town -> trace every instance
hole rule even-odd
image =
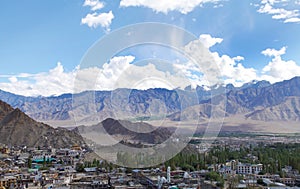
[[[136,169],[121,167],[91,155],[93,152],[85,147],[74,145],[69,148],[61,149],[56,149],[49,147],[45,148],[39,147],[33,148],[29,148],[25,146],[19,147],[10,147],[5,145],[1,145],[0,150],[0,188],[69,188],[73,189],[82,188],[300,188],[300,176],[299,172],[300,164],[299,156],[300,152],[300,141],[297,136],[286,136],[262,135],[260,136],[223,136],[219,137],[213,142],[211,147],[207,148],[199,142],[200,137],[194,137],[189,144],[190,148],[195,149],[196,153],[179,153],[173,158],[158,166],[145,169]],[[289,157],[284,156],[287,150],[290,154]],[[277,158],[277,151],[283,155]],[[265,155],[272,152],[271,156]],[[208,138],[207,141],[212,140]]]

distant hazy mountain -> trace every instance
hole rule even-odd
[[[201,102],[200,105],[196,105],[196,107],[203,106],[203,104],[211,104],[213,101],[215,106],[218,106],[218,99],[226,99],[226,110],[224,115],[230,117],[231,115],[244,114],[246,118],[265,121],[273,121],[277,120],[290,121],[296,121],[295,116],[289,116],[294,110],[296,113],[299,108],[299,103],[295,103],[287,100],[291,97],[300,97],[300,77],[296,77],[290,80],[276,83],[272,85],[263,81],[253,84],[244,86],[239,89],[231,90],[225,94],[216,95],[210,99]],[[209,117],[208,113],[206,113],[205,108],[199,108],[203,113]],[[289,103],[290,108],[278,108],[279,107],[287,107]],[[277,114],[273,111],[277,109]],[[218,110],[217,108],[215,110],[222,111],[223,109]],[[268,114],[268,112],[273,114],[274,115]],[[265,115],[259,115],[263,113]]]
[[[44,121],[52,121],[71,120],[75,118],[78,123],[85,122],[98,123],[108,118],[125,119],[129,120],[150,119],[161,119],[166,117],[171,120],[176,121],[182,120],[185,121],[195,119],[205,120],[211,117],[211,111],[213,107],[215,111],[215,115],[224,115],[228,117],[235,115],[242,115],[247,119],[266,121],[275,121],[279,120],[286,121],[299,121],[298,111],[300,108],[297,100],[300,95],[300,76],[293,79],[273,84],[266,81],[255,81],[245,84],[241,87],[235,87],[231,84],[224,86],[214,86],[208,89],[198,85],[195,90],[189,86],[182,90],[152,89],[142,90],[119,89],[111,91],[88,91],[73,95],[67,94],[55,97],[25,97],[1,91],[0,92],[0,99],[10,104],[15,108],[19,108],[31,117],[37,120]],[[222,99],[226,99],[226,110],[220,103]]]
[[[281,82],[268,86],[260,88],[250,87],[241,90],[235,91],[230,91],[227,95],[227,112],[231,114],[236,114],[234,113],[240,112],[244,113],[264,108],[276,106],[280,104],[285,102],[288,97],[300,97],[300,77],[296,77],[290,80]],[[276,119],[280,120],[282,118],[278,117]],[[286,110],[281,110],[284,111]]]
[[[264,108],[254,111],[249,114],[246,115],[246,119],[247,118],[255,120],[270,121],[276,120],[287,121],[300,121],[300,97],[292,96],[294,97],[286,97],[283,102],[277,105]]]
[[[73,144],[84,144],[82,137],[75,132],[66,129],[60,128],[55,129],[45,124],[34,121],[33,119],[29,117],[19,109],[14,109],[9,105],[2,101],[0,101],[0,143],[9,145],[14,146],[26,146],[30,147],[37,146],[50,146],[59,148],[62,147],[69,147]]]
[[[15,107],[20,109],[33,118],[40,121],[59,120],[70,120],[75,117],[76,121],[90,121],[97,123],[107,118],[134,118],[154,116],[160,117],[161,116],[179,111],[187,104],[197,103],[196,95],[182,95],[179,93],[185,93],[183,90],[178,92],[165,89],[133,90],[123,89],[118,89],[114,91],[93,91],[83,92],[75,95],[67,94],[55,97],[39,97],[35,98],[31,97],[24,97],[1,91],[0,98]]]

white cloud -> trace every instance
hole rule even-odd
[[[263,55],[271,57],[275,56],[273,57],[278,57],[285,54],[286,52],[286,47],[282,47],[280,50],[272,49],[269,48],[263,51],[262,52]]]
[[[284,21],[284,23],[296,23],[300,22],[300,18],[296,17],[298,18],[293,17],[295,18],[289,18]]]
[[[288,3],[288,1],[286,0],[261,0],[260,7],[258,10],[259,13],[267,14],[272,15],[272,18],[277,20],[281,20],[285,23],[291,23],[300,22],[299,14],[299,10],[297,9],[288,10],[285,8],[283,3]],[[296,2],[294,5],[298,5]]]
[[[231,57],[227,55],[220,55],[216,52],[215,52],[213,53],[212,53],[215,60],[215,61],[219,67],[222,78],[224,78],[224,83],[227,84],[231,83],[232,84],[236,86],[240,86],[244,84],[253,80],[257,79],[257,74],[255,69],[251,68],[247,68],[242,65],[242,63],[238,63],[244,59],[244,58],[240,56],[235,57]]]
[[[183,64],[179,64],[173,65],[179,70],[180,70],[191,79],[194,85],[211,85],[215,84],[204,80],[207,79],[211,81],[215,79],[213,76],[217,77],[221,77],[224,84],[228,84],[230,83],[236,86],[240,86],[245,83],[250,82],[254,80],[266,80],[272,83],[290,79],[296,76],[300,76],[300,67],[295,61],[291,60],[286,61],[282,60],[282,56],[286,53],[287,48],[285,46],[278,50],[270,48],[264,50],[260,53],[268,57],[270,57],[273,59],[261,70],[257,70],[253,68],[247,68],[243,65],[241,61],[244,61],[244,57],[241,56],[231,57],[225,54],[221,55],[217,52],[211,52],[212,58],[208,58],[202,62],[197,62],[200,66],[198,67],[190,62]],[[200,35],[200,36],[198,41],[202,42],[205,47],[209,48],[223,41],[223,39],[219,38],[215,38],[208,34]],[[200,70],[203,75],[196,74],[194,73]],[[199,51],[195,52],[203,55],[203,52]],[[185,49],[193,51],[191,47]]]
[[[16,83],[18,81],[17,77],[13,76],[8,78],[11,83]]]
[[[134,61],[135,57],[131,56],[121,56],[112,58],[109,63],[105,63],[102,67],[103,68],[92,71],[95,74],[90,74],[84,69],[77,72],[75,86],[77,92],[94,89],[97,90],[112,90],[118,88],[144,89],[155,88],[162,88],[173,89],[179,87],[183,88],[189,84],[188,80],[183,78],[182,75],[176,73],[172,74],[167,70],[162,71],[158,70],[154,64],[150,62],[147,64],[142,66],[138,66],[131,63]],[[86,82],[89,81],[89,84]]]
[[[209,48],[217,44],[218,44],[222,43],[223,39],[221,38],[215,38],[208,34],[204,34],[200,35],[199,39],[206,48]]]
[[[85,17],[81,19],[81,24],[85,24],[91,28],[96,28],[100,26],[105,29],[106,33],[110,31],[110,26],[114,17],[114,15],[112,11],[110,11],[106,13],[105,12],[100,13],[94,12],[105,7],[104,3],[98,0],[85,0],[83,6],[89,6],[92,12],[93,13],[88,13]]]
[[[122,7],[128,7],[132,6],[137,7],[141,7],[139,6],[150,8],[157,12],[161,12],[166,14],[170,11],[178,11],[183,14],[186,14],[192,11],[196,7],[202,6],[203,4],[208,3],[216,3],[220,1],[221,0],[179,0],[181,1],[173,0],[121,0],[120,5]]]
[[[70,92],[73,83],[73,79],[75,71],[69,73],[65,73],[63,67],[59,61],[56,67],[48,72],[39,73],[35,74],[29,74],[25,73],[18,75],[10,77],[10,82],[6,83],[0,83],[0,89],[17,94],[29,96],[34,96],[43,95],[48,96],[56,94],[66,93]]]
[[[200,36],[198,40],[190,42],[183,50],[189,55],[193,57],[199,57],[201,61],[196,63],[189,61],[183,63],[175,62],[172,67],[166,67],[164,71],[157,69],[154,62],[150,62],[146,65],[139,66],[133,64],[135,56],[127,56],[113,57],[109,62],[102,65],[102,67],[93,67],[80,69],[79,66],[70,72],[66,72],[62,64],[58,62],[56,67],[46,72],[34,74],[24,73],[17,75],[12,75],[0,76],[8,79],[8,81],[0,83],[0,89],[10,92],[27,96],[36,96],[40,95],[44,96],[57,95],[65,93],[76,93],[88,90],[112,90],[118,88],[133,88],[138,89],[159,88],[164,88],[173,89],[178,87],[183,88],[189,85],[195,86],[200,85],[211,86],[215,84],[220,84],[217,78],[221,77],[224,84],[232,83],[236,86],[240,86],[245,83],[255,80],[266,80],[273,83],[294,77],[295,76],[300,76],[300,67],[292,60],[286,61],[281,58],[286,53],[287,47],[283,47],[279,50],[268,48],[260,53],[273,59],[259,72],[253,68],[245,68],[241,62],[245,58],[241,56],[232,57],[228,55],[221,55],[217,52],[209,52],[205,46],[199,45],[204,39],[207,47],[211,47],[217,43],[221,43],[223,39],[219,38],[215,38],[206,34]]]
[[[104,28],[108,31],[110,31],[110,23],[111,25],[113,18],[114,20],[114,16],[111,10],[110,12],[106,13],[102,13],[98,14],[98,13],[87,14],[85,18],[82,18],[81,23],[81,24],[85,24],[92,28],[98,28],[96,27],[100,26]]]
[[[184,76],[177,73],[171,74],[167,71],[166,70],[162,71],[158,70],[154,64],[150,62],[150,63],[145,66],[138,66],[132,65],[122,73],[118,79],[115,83],[115,87],[113,88],[119,88],[124,87],[128,88],[143,89],[141,90],[152,88],[162,88],[173,89],[178,87],[183,88],[190,84],[188,80],[184,78]]]
[[[84,4],[83,5],[83,6],[87,6],[91,7],[91,10],[94,11],[101,9],[104,7],[104,3],[99,1],[100,0],[85,0]]]
[[[296,76],[300,76],[300,66],[297,65],[295,61],[289,60],[288,61],[282,60],[281,56],[285,54],[286,52],[286,47],[282,47],[280,50],[272,49],[267,49],[263,51],[262,50],[262,54],[266,56],[273,57],[273,59],[263,68],[262,73],[261,79],[267,80],[271,82],[272,83],[284,80],[287,80],[292,78]]]
[[[93,67],[81,69],[79,66],[70,72],[66,72],[63,66],[59,61],[56,66],[56,67],[46,72],[34,74],[30,74],[24,73],[19,75],[9,76],[0,76],[1,77],[7,77],[9,81],[0,83],[0,89],[17,94],[28,96],[37,96],[41,95],[44,96],[59,95],[65,93],[76,93],[89,90],[112,90],[118,88],[133,88],[137,89],[160,88],[164,88],[173,89],[177,87],[186,87],[190,82],[181,75],[176,73],[172,74],[167,71],[159,71],[154,64],[150,63],[143,66],[138,66],[131,63],[136,59],[132,56],[122,56],[120,57],[114,57],[107,63],[103,64],[101,68],[97,67]]]
[[[193,89],[194,88],[198,85],[201,86],[203,85],[206,86],[210,86],[210,81],[204,77],[201,71],[201,67],[200,69],[199,66],[190,61],[189,61],[185,63],[177,63],[173,64],[173,65],[174,70],[178,73],[181,73],[185,77],[189,79],[189,82]]]
[[[224,6],[223,4],[216,4],[212,7],[215,8],[220,8]]]
[[[185,49],[185,51],[193,51],[190,53],[196,53],[195,56],[198,56],[201,61],[197,61],[198,66],[190,62],[183,65],[181,64],[175,64],[174,67],[180,70],[192,80],[193,86],[200,85],[206,85],[211,86],[219,83],[216,82],[222,82],[226,84],[231,83],[236,86],[240,86],[243,84],[251,81],[257,79],[257,74],[255,69],[251,68],[245,68],[240,62],[244,60],[244,57],[241,56],[231,57],[227,55],[221,55],[216,52],[211,52],[210,56],[206,54],[204,50],[192,48],[190,43]],[[193,42],[197,47],[197,42],[202,43],[207,49],[223,41],[223,38],[215,38],[208,34],[200,35],[199,40]],[[194,73],[200,72],[204,75],[202,76]],[[219,81],[218,78],[222,78],[222,81]]]
[[[244,60],[244,57],[240,56],[237,56],[233,58],[234,61],[239,62]]]

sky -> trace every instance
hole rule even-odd
[[[153,22],[167,24],[171,27],[176,26],[195,36],[194,44],[198,42],[208,49],[214,63],[218,68],[218,74],[224,84],[232,83],[237,86],[256,80],[266,80],[274,83],[300,75],[300,41],[299,37],[300,29],[300,0],[168,0],[52,0],[50,1],[29,0],[25,1],[0,1],[0,89],[17,94],[28,96],[48,96],[94,89],[99,90],[110,90],[121,87],[144,89],[156,87],[170,88],[183,88],[189,85],[202,85],[208,87],[215,83],[208,81],[213,73],[206,69],[207,64],[191,62],[184,54],[192,43],[185,43],[179,51],[166,46],[155,44],[146,44],[129,47],[117,53],[108,60],[97,60],[99,64],[86,68],[83,63],[90,50],[98,43],[122,29],[136,24]],[[118,38],[105,45],[109,50]],[[181,40],[180,36],[173,36],[175,41]],[[104,53],[107,49],[100,50],[99,54]],[[200,52],[188,52],[195,55]],[[166,36],[172,35],[166,32]]]

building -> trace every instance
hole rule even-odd
[[[237,173],[240,174],[257,174],[262,171],[263,167],[263,165],[261,164],[241,164],[241,163],[237,165]]]

